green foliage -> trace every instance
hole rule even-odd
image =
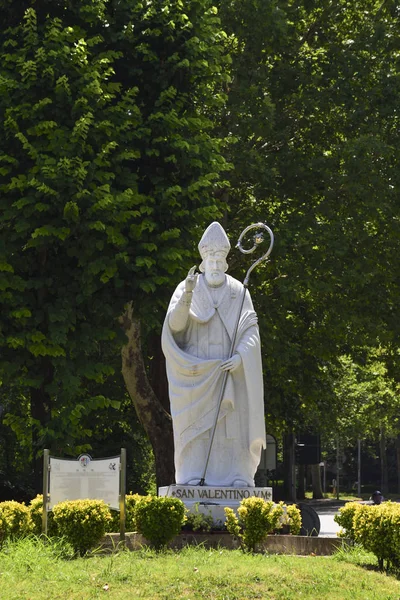
[[[137,529],[144,537],[152,543],[157,550],[161,549],[179,533],[185,520],[185,508],[183,502],[179,499],[167,497],[148,496],[139,499],[135,505],[134,513]]]
[[[43,495],[39,494],[33,499],[32,499],[29,505],[29,510],[33,525],[33,533],[37,535],[41,535],[43,528],[42,520],[43,514]],[[49,511],[47,515],[47,533],[49,537],[57,535],[57,528],[54,519],[53,512]]]
[[[314,0],[303,2],[251,0],[218,1],[221,19],[230,40],[232,81],[228,89],[228,102],[221,116],[222,134],[230,135],[229,155],[234,167],[230,173],[228,230],[239,233],[249,222],[265,221],[274,229],[276,243],[269,264],[260,267],[252,276],[252,296],[258,312],[261,332],[267,332],[263,339],[263,363],[265,371],[268,422],[277,432],[310,426],[331,431],[345,413],[343,396],[337,397],[328,373],[340,355],[367,345],[389,345],[396,355],[400,330],[395,309],[399,288],[390,258],[399,254],[398,185],[399,181],[398,100],[400,89],[399,66],[394,38],[399,18],[392,2],[368,1],[361,4],[338,0],[332,5]]]
[[[347,439],[354,440],[360,437],[369,437],[376,440],[383,431],[389,436],[396,436],[398,431],[397,416],[400,408],[399,399],[399,383],[390,374],[388,366],[391,361],[389,348],[377,347],[379,348],[359,348],[355,356],[345,355],[340,356],[337,365],[332,371],[334,391],[339,402],[343,409],[338,419],[342,436],[347,436]]]
[[[213,527],[214,523],[213,517],[211,513],[207,514],[200,512],[198,503],[195,503],[194,507],[186,511],[185,529],[192,531],[206,532],[210,532]]]
[[[128,3],[80,2],[45,2],[34,8],[28,0],[22,0],[14,11],[5,11],[0,47],[0,297],[2,311],[0,376],[5,394],[11,387],[28,398],[28,409],[22,416],[15,405],[10,406],[7,423],[24,444],[33,437],[33,455],[36,459],[44,446],[56,454],[78,454],[91,448],[94,422],[102,418],[117,421],[119,404],[125,393],[119,367],[122,338],[117,320],[127,302],[134,298],[137,315],[146,315],[145,332],[159,326],[165,309],[169,278],[180,276],[192,262],[192,226],[201,228],[223,212],[224,203],[215,198],[215,192],[225,185],[224,174],[228,166],[222,154],[224,142],[213,130],[214,111],[225,102],[222,87],[229,80],[223,33],[210,0],[168,1],[147,6],[140,0]]]
[[[389,353],[380,363],[391,363],[397,380],[399,323],[395,313],[399,291],[391,257],[399,255],[398,191],[399,187],[398,101],[400,86],[397,40],[398,16],[392,2],[351,3],[341,0],[326,6],[315,0],[304,3],[256,0],[215,1],[219,14],[209,0],[142,2],[40,2],[35,13],[29,0],[0,7],[3,26],[0,53],[0,297],[2,312],[0,376],[4,396],[11,398],[6,423],[27,455],[33,430],[34,456],[44,447],[77,455],[100,440],[103,422],[119,419],[115,402],[123,399],[118,363],[120,342],[116,320],[127,300],[135,299],[135,311],[145,319],[143,333],[159,328],[171,286],[191,264],[200,230],[213,219],[224,215],[228,231],[236,234],[251,221],[268,221],[277,236],[272,261],[254,273],[254,298],[263,338],[268,423],[277,431],[298,429],[306,425],[353,430],[379,422],[382,406],[398,414],[397,398],[390,374],[381,372],[376,382],[363,375],[351,384],[336,359],[345,355],[354,364],[363,363],[366,346],[384,347]],[[349,389],[365,409],[346,420]],[[232,258],[231,266],[240,279],[244,269]],[[23,411],[16,399],[24,396]]]
[[[54,522],[60,535],[65,537],[77,553],[83,555],[99,543],[106,531],[108,522],[112,520],[108,506],[103,501],[86,499],[84,500],[74,500],[62,502],[55,505],[53,509]]]
[[[230,507],[225,508],[227,530],[233,535],[241,540],[242,549],[254,552],[258,544],[262,543],[268,534],[282,527],[284,512],[284,506],[282,502],[275,504],[271,501],[266,501],[261,498],[251,497],[242,500],[237,511],[238,517]]]
[[[4,543],[5,540],[9,538],[18,538],[27,536],[33,530],[33,525],[28,507],[15,501],[6,501],[0,503],[0,544]]]

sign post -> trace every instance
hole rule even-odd
[[[126,514],[126,502],[125,498],[126,494],[126,449],[122,447],[121,452],[120,475],[120,495],[119,499],[120,519],[120,540],[121,544],[125,545],[125,536]]]
[[[50,467],[49,460],[50,458],[48,449],[45,449],[43,455],[43,498],[42,521],[42,530],[45,535],[47,535],[47,519],[48,506],[49,480],[49,473]]]

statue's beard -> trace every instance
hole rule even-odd
[[[212,273],[206,273],[205,277],[206,279],[207,284],[211,287],[219,287],[224,283],[225,279],[225,273],[216,272]]]

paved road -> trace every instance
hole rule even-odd
[[[338,524],[334,521],[334,516],[337,511],[333,512],[323,513],[322,514],[317,511],[319,515],[321,526],[320,530],[319,537],[337,537],[337,533],[340,528]]]
[[[314,501],[305,502],[316,511],[320,520],[320,528],[319,537],[337,537],[337,534],[340,529],[339,525],[334,521],[334,517],[338,512],[340,507],[347,503],[344,501],[326,500]],[[393,498],[393,502],[400,502],[399,498]]]
[[[320,528],[319,537],[337,537],[337,533],[340,528],[338,524],[334,521],[334,517],[337,513],[340,507],[344,505],[344,502],[336,504],[330,503],[326,505],[324,503],[316,504],[309,504],[317,513],[319,517],[321,526]]]

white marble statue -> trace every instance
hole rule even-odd
[[[176,484],[198,485],[203,475],[209,449],[210,433],[213,429],[223,372],[229,371],[206,473],[204,484],[212,486],[254,486],[254,475],[260,460],[261,449],[265,447],[265,435],[262,370],[259,333],[256,315],[248,290],[245,297],[237,332],[236,343],[232,357],[228,358],[238,312],[243,284],[226,274],[227,266],[226,257],[230,249],[228,237],[219,223],[214,222],[206,230],[198,246],[202,261],[200,267],[201,275],[196,275],[194,266],[189,272],[186,280],[179,284],[172,297],[163,327],[162,344],[166,360],[174,435]]]

